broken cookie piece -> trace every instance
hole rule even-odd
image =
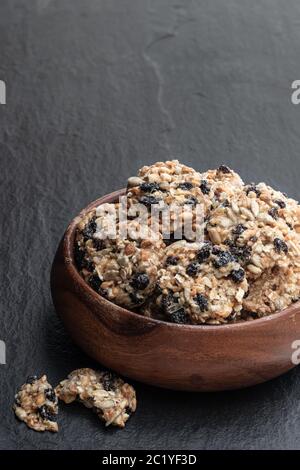
[[[58,412],[58,400],[55,391],[48,382],[45,374],[40,378],[33,376],[29,376],[26,382],[15,396],[15,402],[13,408],[16,416],[30,428],[40,432],[45,431],[58,432],[58,426],[56,420],[56,416]]]
[[[136,410],[136,396],[134,388],[112,373],[108,372],[100,372],[87,368],[83,368],[74,371],[69,374],[67,379],[61,382],[56,388],[56,392],[60,400],[68,404],[76,400],[81,402],[88,408],[92,408],[100,418],[104,421],[106,426],[113,425],[123,428],[131,413]]]

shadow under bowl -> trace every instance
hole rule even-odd
[[[123,375],[148,384],[176,390],[197,391],[217,391],[241,388],[261,383],[280,375],[294,367],[291,358],[293,353],[292,344],[295,340],[300,339],[300,303],[298,302],[278,313],[248,322],[217,326],[201,325],[179,325],[145,317],[116,305],[97,294],[82,278],[76,268],[74,261],[74,242],[76,227],[82,215],[102,203],[115,202],[126,190],[119,190],[94,201],[79,214],[69,225],[60,243],[52,266],[51,277],[51,288],[54,305],[72,338],[87,354],[107,367]]]

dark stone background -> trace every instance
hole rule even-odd
[[[0,338],[7,343],[7,366],[0,365],[0,449],[25,449],[148,449],[234,449],[299,448],[300,377],[299,368],[272,382],[242,391],[212,394],[177,393],[136,384],[139,402],[138,410],[124,431],[106,430],[93,414],[79,405],[61,408],[59,435],[33,433],[15,419],[11,409],[15,391],[28,374],[46,372],[54,385],[74,368],[95,365],[70,340],[52,306],[49,287],[49,271],[56,247],[66,225],[77,212],[95,198],[125,185],[125,180],[142,165],[175,156],[201,170],[225,163],[239,171],[246,181],[264,180],[296,197],[300,197],[298,182],[300,137],[299,127],[300,107],[291,104],[291,82],[300,78],[300,4],[298,0],[247,0],[152,0],[0,0],[0,78],[7,82],[7,106],[0,106],[1,212],[1,289]]]

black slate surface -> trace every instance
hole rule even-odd
[[[49,271],[57,244],[69,220],[90,201],[125,184],[125,180],[142,165],[174,156],[200,169],[206,169],[224,162],[239,171],[246,181],[264,180],[300,199],[298,182],[300,135],[299,131],[300,107],[291,104],[291,81],[299,79],[300,39],[300,5],[299,1],[191,0],[0,0],[0,78],[7,83],[7,104],[0,106],[1,214],[1,290],[0,339],[7,343],[7,365],[0,365],[0,449],[7,449],[234,449],[299,448],[300,421],[299,416],[300,373],[298,368],[276,380],[247,390],[213,394],[193,394],[172,392],[136,384],[139,402],[138,410],[124,430],[105,430],[93,414],[77,405],[63,408],[60,417],[61,432],[57,435],[36,434],[17,421],[10,409],[15,391],[28,374],[46,372],[54,385],[74,368],[95,365],[70,340],[52,306],[49,287]]]

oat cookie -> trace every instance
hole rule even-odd
[[[160,162],[148,167],[143,167],[139,172],[139,176],[130,178],[129,177],[127,194],[128,200],[128,204],[131,210],[138,204],[142,204],[150,211],[155,209],[167,215],[169,210],[171,222],[170,227],[171,234],[177,230],[181,232],[184,224],[189,218],[191,226],[191,234],[185,233],[185,236],[192,240],[196,237],[195,230],[204,230],[205,218],[211,205],[211,201],[208,188],[203,186],[200,173],[180,163],[176,160],[164,162]],[[160,231],[164,231],[162,224]]]
[[[221,203],[227,203],[235,195],[236,191],[243,187],[244,184],[241,178],[238,174],[228,167],[224,165],[220,165],[217,169],[213,170],[209,170],[205,172],[201,175],[201,186],[203,189],[206,188],[205,192],[209,195],[214,207],[219,205]]]
[[[282,269],[275,267],[266,271],[257,279],[253,282],[250,282],[248,295],[243,302],[243,308],[249,315],[256,314],[256,317],[260,317],[266,315],[279,311],[287,307],[294,302],[300,300],[300,269],[291,267],[287,269]]]
[[[164,207],[165,211],[171,208],[171,233],[181,229],[186,221],[190,218],[192,226],[192,233],[185,236],[185,238],[191,241],[195,241],[196,236],[205,232],[206,222],[208,216],[212,208],[217,206],[221,203],[226,204],[234,195],[237,188],[241,188],[243,184],[242,180],[234,171],[223,165],[216,170],[210,170],[201,174],[190,168],[180,164],[177,160],[155,164],[149,167],[145,167],[140,170],[138,177],[129,178],[127,195],[130,208],[134,205],[140,203],[153,210],[153,207]]]
[[[56,388],[56,392],[60,400],[68,404],[76,400],[81,402],[88,408],[92,408],[100,418],[104,421],[106,426],[113,425],[123,428],[130,416],[136,409],[136,395],[133,387],[126,383],[121,379],[109,372],[100,372],[87,368],[83,368],[71,372],[66,380],[62,381]]]
[[[275,201],[268,199],[265,194],[265,185],[252,186],[244,186],[232,199],[227,205],[221,204],[211,211],[207,227],[208,236],[215,243],[223,243],[228,245],[230,251],[237,256],[247,272],[248,278],[258,278],[265,270],[270,269],[276,265],[283,268],[287,268],[290,262],[290,258],[295,255],[295,246],[299,243],[295,238],[297,234],[277,209],[274,210]],[[269,197],[271,193],[268,189]]]
[[[87,216],[78,224],[75,249],[75,259],[77,266],[86,282],[98,293],[119,305],[132,308],[143,304],[152,293],[155,287],[157,280],[158,269],[165,245],[160,234],[156,237],[147,224],[143,225],[138,220],[130,220],[126,222],[117,222],[115,233],[109,233],[114,238],[102,237],[104,228],[108,226],[111,231],[113,226],[110,216],[99,214],[99,208],[86,215]],[[121,230],[125,230],[125,239]],[[108,206],[116,206],[112,204]]]
[[[55,391],[48,382],[45,374],[41,377],[33,376],[28,377],[26,382],[15,396],[15,402],[13,408],[17,417],[22,421],[30,428],[36,431],[47,431],[58,432],[58,426],[56,420],[56,416],[58,412],[58,400]]]
[[[218,247],[208,243],[189,243],[182,241],[172,244],[165,252],[164,267],[160,270],[158,284],[160,293],[157,299],[157,304],[165,316],[166,320],[177,323],[208,324],[218,324],[225,323],[235,320],[242,308],[242,301],[248,289],[248,285],[243,268],[225,247]]]

